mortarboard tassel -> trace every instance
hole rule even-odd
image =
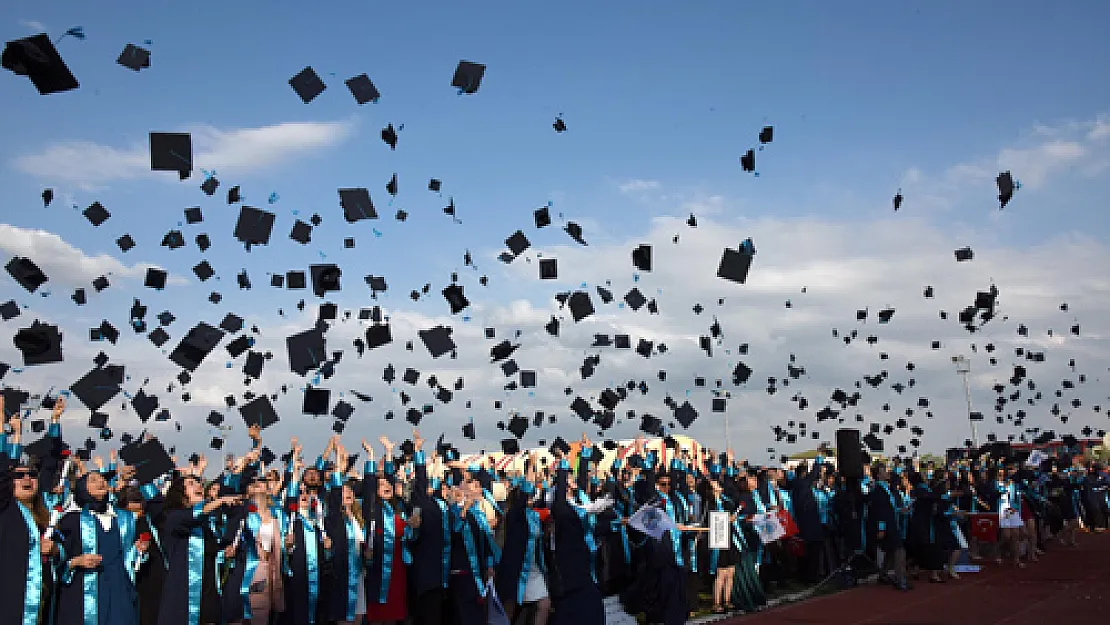
[[[69,29],[61,36],[55,41],[55,44],[59,43],[63,38],[67,36],[71,36],[77,39],[82,40],[86,40],[86,35],[83,29],[83,26],[77,26]]]

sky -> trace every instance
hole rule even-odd
[[[511,412],[555,414],[558,422],[527,431],[525,445],[598,430],[570,413],[569,402],[632,381],[649,385],[620,404],[610,438],[632,438],[644,413],[672,422],[664,397],[691,402],[700,416],[685,433],[759,461],[832,440],[836,427],[894,424],[900,416],[925,430],[919,450],[939,452],[970,437],[963,384],[950,358],[970,357],[973,409],[987,414],[976,437],[1017,435],[1034,426],[1066,433],[1107,428],[1110,311],[1110,219],[1100,205],[1110,170],[1110,86],[1103,80],[1110,48],[1100,30],[1110,14],[1106,3],[751,2],[459,3],[345,3],[314,10],[290,1],[99,6],[14,0],[0,6],[0,33],[5,41],[82,26],[87,38],[64,37],[57,45],[82,87],[41,97],[24,76],[1,74],[0,243],[3,257],[30,256],[51,280],[34,296],[0,274],[0,303],[15,299],[22,315],[0,323],[6,338],[38,318],[63,330],[65,362],[25,368],[12,340],[0,340],[0,361],[12,366],[0,384],[37,393],[56,392],[86,373],[101,350],[128,370],[123,392],[157,394],[174,420],[147,426],[180,447],[203,448],[219,432],[203,424],[211,409],[227,415],[231,450],[246,446],[238,414],[223,401],[228,394],[277,394],[281,422],[266,432],[268,440],[294,436],[322,446],[333,420],[300,414],[303,378],[289,372],[284,337],[313,327],[319,304],[329,301],[354,314],[331,325],[327,350],[345,352],[333,378],[316,382],[356,408],[345,437],[408,437],[400,391],[436,408],[420,424],[425,435],[445,434],[464,450],[496,449]],[[195,322],[218,324],[231,311],[258,328],[254,350],[273,352],[262,379],[243,386],[243,356],[229,361],[225,339],[182,389],[166,356]],[[191,132],[196,170],[188,181],[149,168],[149,132]],[[232,236],[239,208],[223,201],[229,186],[240,185],[245,203],[277,214],[271,244],[246,251]],[[328,297],[269,287],[269,275],[324,262],[341,265],[344,290]],[[377,305],[389,316],[395,343],[357,356],[351,341],[366,330],[357,309]],[[161,350],[125,326],[134,297],[149,307],[148,324],[164,309],[176,315]],[[999,317],[972,336],[954,318],[993,282],[999,290]],[[758,250],[746,285],[715,277],[721,253],[750,237]],[[513,390],[488,349],[505,338],[522,345],[512,357],[522,369],[537,371],[537,388]],[[344,222],[336,189],[366,186],[381,214],[379,221]],[[430,358],[415,333],[438,324],[453,326],[458,358]],[[1014,363],[1026,365],[1037,386],[995,412],[995,384],[1008,385]],[[650,357],[593,344],[594,334],[628,334],[668,346]],[[449,83],[460,59],[488,66],[477,94],[460,95]],[[553,294],[588,289],[598,313],[576,325]],[[862,394],[840,423],[815,421],[837,388]],[[287,82],[309,65],[328,88],[306,105]],[[115,433],[142,428],[122,394],[105,407]],[[152,66],[136,73],[114,62],[128,42],[150,49]],[[342,81],[367,73],[383,97],[360,107]],[[757,154],[757,178],[738,164],[765,124],[774,126],[774,141]],[[456,272],[472,307],[454,316],[439,293]],[[659,315],[617,306],[632,286],[657,301]],[[1008,169],[1022,186],[1000,211],[994,177]],[[519,228],[533,246],[509,265],[496,259]],[[443,405],[424,381],[432,373],[446,386],[462,376],[465,388]],[[115,346],[86,339],[104,318],[125,331]],[[381,380],[389,363],[424,374],[416,386]],[[85,407],[72,403],[68,430],[95,439]],[[797,444],[776,441],[771,427],[792,422],[809,426]],[[172,278],[163,292],[142,288],[146,267],[164,267]],[[287,238],[294,221],[321,216],[306,246]],[[654,246],[653,271],[636,271],[629,254],[641,243]],[[723,332],[710,357],[698,347],[716,317]],[[95,228],[80,213],[98,200],[112,215]],[[710,411],[715,380],[730,394],[726,415]],[[375,300],[361,279],[384,274],[390,289]],[[755,371],[748,383],[734,387],[730,374],[740,359]],[[188,245],[172,251],[158,244],[168,230],[181,230]],[[559,279],[539,280],[540,258],[558,258]],[[568,220],[581,224],[588,246],[580,246],[561,230]],[[549,205],[555,224],[537,230],[531,211]],[[211,199],[199,191],[204,169],[222,182]],[[202,284],[190,269],[203,258],[218,274]],[[399,129],[396,151],[378,137],[386,123]],[[890,376],[878,389],[854,383],[886,369]],[[1017,348],[1046,351],[1045,363],[1027,363]],[[579,375],[584,357],[602,358],[592,378]],[[78,308],[68,296],[78,287],[90,289],[89,303]],[[913,437],[906,428],[895,428],[887,452]],[[874,313],[888,306],[897,311],[889,324],[877,325]],[[202,224],[185,224],[183,209],[202,208]],[[459,428],[473,418],[478,440],[463,441]],[[126,232],[139,244],[124,254],[114,241]],[[975,260],[957,264],[953,249],[973,247]],[[543,330],[552,314],[562,318],[559,338]],[[90,282],[106,274],[112,286],[93,295]],[[595,288],[612,290],[618,300],[602,306]],[[213,243],[203,254],[192,241],[202,231]],[[400,192],[391,199],[384,187],[395,172]],[[247,270],[254,288],[237,288],[238,272]],[[56,200],[44,208],[42,189],[53,188]],[[551,124],[560,115],[569,130],[556,134]],[[905,200],[896,213],[890,200],[899,189]],[[860,334],[847,345],[831,331]],[[429,284],[429,294],[415,301],[408,294]],[[443,181],[440,194],[426,188],[431,177]],[[1054,396],[1061,382],[1087,380]],[[442,213],[453,200],[460,223]],[[806,373],[789,378],[790,359]]]

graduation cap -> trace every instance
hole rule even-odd
[[[963,262],[972,260],[974,256],[973,250],[969,247],[966,247],[955,250],[954,254],[957,262]]]
[[[150,58],[151,54],[149,50],[129,43],[125,47],[117,59],[117,63],[122,66],[132,70],[138,72],[142,69],[150,67]]]
[[[632,253],[632,263],[638,270],[650,272],[652,269],[652,246],[647,244],[640,244]]]
[[[368,190],[364,188],[342,188],[338,190],[340,201],[340,205],[344,212],[344,218],[349,224],[366,219],[378,219],[378,214],[375,209]]]
[[[29,327],[20,329],[13,338],[14,345],[22,353],[25,366],[30,366],[63,361],[61,348],[62,336],[57,326],[41,323],[37,320]]]
[[[79,87],[79,83],[66,64],[47,34],[39,34],[29,37],[7,42],[0,58],[0,66],[18,75],[27,76],[41,95],[45,95],[68,91]]]
[[[319,76],[311,66],[307,66],[287,82],[306,105],[322,93],[327,88]]]
[[[242,206],[234,231],[235,238],[249,247],[253,245],[266,245],[269,241],[276,217],[275,213],[248,206]]]
[[[740,163],[744,172],[755,172],[755,150],[750,149],[740,157]]]
[[[189,331],[169,356],[170,360],[188,371],[193,372],[224,336],[225,332],[206,323],[200,322]]]
[[[151,171],[177,171],[182,179],[188,178],[193,169],[191,135],[187,133],[150,132],[149,137],[149,146]]]
[[[364,73],[346,80],[345,83],[358,104],[362,105],[369,102],[377,102],[381,94],[366,73]]]
[[[44,272],[29,258],[15,256],[6,264],[5,269],[13,279],[30,293],[34,293],[40,286],[48,281],[48,279]]]
[[[741,284],[745,283],[755,252],[754,245],[749,237],[735,250],[727,247],[723,252],[717,273],[717,277]]]
[[[764,126],[761,130],[758,136],[759,144],[767,144],[773,141],[773,126]]]
[[[395,150],[398,141],[398,137],[396,129],[393,126],[391,122],[381,132],[381,137],[384,142],[391,147],[391,150]]]
[[[174,463],[160,441],[156,439],[149,439],[140,443],[136,442],[123,447],[118,451],[120,459],[129,466],[135,467],[135,480],[142,484],[148,484],[153,482],[161,476],[173,471]]]
[[[1010,171],[1000,172],[996,179],[996,184],[999,192],[998,199],[1000,202],[1000,210],[1003,209],[1012,198],[1014,190],[1018,187],[1013,178]]]
[[[460,94],[473,94],[477,92],[486,69],[485,65],[463,60],[459,62],[452,79],[451,86],[459,89]]]
[[[554,130],[558,133],[566,132],[567,127],[564,121],[561,117],[557,117],[553,125]]]

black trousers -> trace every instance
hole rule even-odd
[[[444,605],[444,589],[436,588],[417,595],[410,605],[410,614],[413,625],[443,625],[444,621],[443,615]]]

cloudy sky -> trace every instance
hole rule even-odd
[[[83,26],[87,39],[62,38],[57,47],[81,83],[80,90],[41,97],[24,77],[2,74],[0,246],[4,260],[31,257],[51,279],[36,295],[0,274],[0,304],[14,299],[22,314],[1,324],[0,361],[11,366],[0,384],[39,394],[66,387],[89,370],[101,350],[128,370],[123,392],[155,394],[174,419],[149,426],[182,447],[202,449],[216,432],[203,422],[212,409],[229,417],[233,450],[244,447],[240,418],[224,397],[277,393],[281,422],[266,433],[276,448],[291,434],[322,445],[333,419],[300,414],[305,379],[290,372],[284,337],[314,327],[319,304],[332,301],[344,312],[327,333],[327,350],[344,352],[335,376],[315,383],[356,407],[346,437],[407,436],[406,408],[434,405],[420,426],[429,435],[444,433],[464,449],[495,449],[511,412],[555,414],[558,422],[527,431],[525,444],[591,431],[568,407],[578,395],[594,403],[604,389],[645,381],[618,406],[611,438],[634,437],[643,414],[674,421],[664,400],[689,401],[700,415],[687,432],[716,447],[728,439],[739,454],[758,460],[831,440],[839,423],[816,420],[836,389],[862,395],[856,406],[832,405],[849,426],[919,425],[923,451],[940,452],[970,437],[964,389],[951,357],[970,358],[973,409],[985,413],[977,437],[1018,435],[1035,426],[1069,434],[1108,426],[1110,362],[1110,219],[1100,205],[1110,172],[1110,88],[1101,79],[1110,49],[1099,31],[1110,11],[1102,2],[1040,3],[754,3],[563,3],[558,10],[509,2],[433,3],[417,8],[372,3],[310,12],[301,3],[251,1],[170,11],[160,1],[114,9],[18,0],[0,7],[4,40]],[[244,386],[244,355],[230,360],[226,337],[182,389],[167,355],[195,323],[218,324],[231,311],[258,328],[253,350],[272,353],[261,379]],[[196,170],[190,180],[149,169],[148,132],[191,132]],[[65,362],[26,368],[10,337],[36,319],[61,326]],[[277,214],[271,242],[247,251],[232,236],[240,205],[228,206],[225,189],[241,186],[245,203]],[[343,269],[343,291],[326,297],[269,286],[270,275],[335,262]],[[378,304],[390,318],[394,343],[358,356],[352,342],[367,330],[357,310]],[[721,254],[749,237],[758,249],[748,281],[740,285],[715,277]],[[993,283],[998,289],[998,316],[972,336],[955,318]],[[538,377],[535,389],[514,389],[488,350],[505,338],[520,346],[511,359]],[[347,224],[335,190],[368,187],[382,219]],[[135,297],[148,307],[148,332],[165,309],[175,316],[162,349],[127,326]],[[439,324],[452,326],[458,357],[431,358],[415,333]],[[449,83],[460,58],[488,65],[479,93],[460,96]],[[572,290],[590,291],[597,313],[576,325],[553,295]],[[287,82],[308,65],[328,84],[321,96],[304,105]],[[652,356],[593,345],[595,333],[652,340]],[[105,408],[115,433],[142,428],[122,393]],[[358,106],[343,81],[366,72],[382,93],[380,102]],[[758,177],[741,171],[739,160],[766,124],[775,126],[774,141],[757,154]],[[136,73],[114,62],[128,42],[151,50],[151,66]],[[454,316],[440,293],[455,273],[472,305]],[[1008,169],[1022,186],[1000,212],[993,178]],[[509,265],[496,258],[518,228],[532,245]],[[75,403],[66,421],[73,438],[89,436],[88,409]],[[657,303],[658,315],[618,304],[633,286]],[[87,340],[105,318],[124,331],[117,345]],[[435,398],[426,376],[464,385],[446,405]],[[636,271],[629,255],[639,244],[653,245],[653,271]],[[417,385],[382,381],[386,365],[421,372]],[[772,426],[806,423],[803,440],[775,442]],[[305,245],[288,238],[294,222],[322,218]],[[142,288],[147,267],[169,271],[166,290]],[[97,228],[81,212],[98,200],[112,216]],[[1037,389],[1008,384],[1014,365],[1025,365]],[[717,379],[730,395],[725,414],[710,411]],[[539,258],[557,258],[559,279],[539,280]],[[374,300],[362,277],[386,276],[390,289]],[[168,230],[181,230],[188,245],[174,251],[159,245]],[[746,385],[734,386],[730,374],[740,360],[755,371]],[[722,330],[709,355],[698,346],[716,319]],[[213,198],[200,191],[204,169],[222,182]],[[531,212],[549,205],[554,224],[537,230]],[[908,426],[886,437],[888,452],[912,438]],[[995,412],[997,383],[1020,395]],[[569,220],[583,226],[585,247],[561,231]],[[396,151],[378,136],[389,122],[400,131]],[[205,259],[217,275],[201,283],[191,269]],[[579,367],[587,357],[600,356],[594,375],[583,380]],[[479,440],[461,441],[460,427],[473,417]],[[186,224],[183,209],[201,207],[203,223]],[[957,264],[952,250],[973,247],[974,261]],[[1018,349],[1045,352],[1044,363],[1028,362]],[[124,254],[115,241],[125,233],[138,245]],[[79,308],[69,296],[84,286],[90,301]],[[861,380],[884,371],[889,376],[875,389]],[[558,338],[543,329],[554,314],[561,322]],[[392,199],[384,187],[396,172],[400,192]],[[213,243],[203,254],[193,240],[203,232]],[[95,294],[90,283],[102,275],[112,286]],[[614,303],[601,304],[598,285],[615,293]],[[897,311],[887,325],[875,319],[884,307]],[[235,284],[242,270],[252,278],[250,291]],[[55,201],[43,208],[42,189],[53,188]],[[900,190],[905,202],[896,213],[890,199]],[[440,194],[427,190],[430,178],[443,180]],[[442,213],[453,200],[460,223]],[[568,132],[552,130],[561,115]]]

